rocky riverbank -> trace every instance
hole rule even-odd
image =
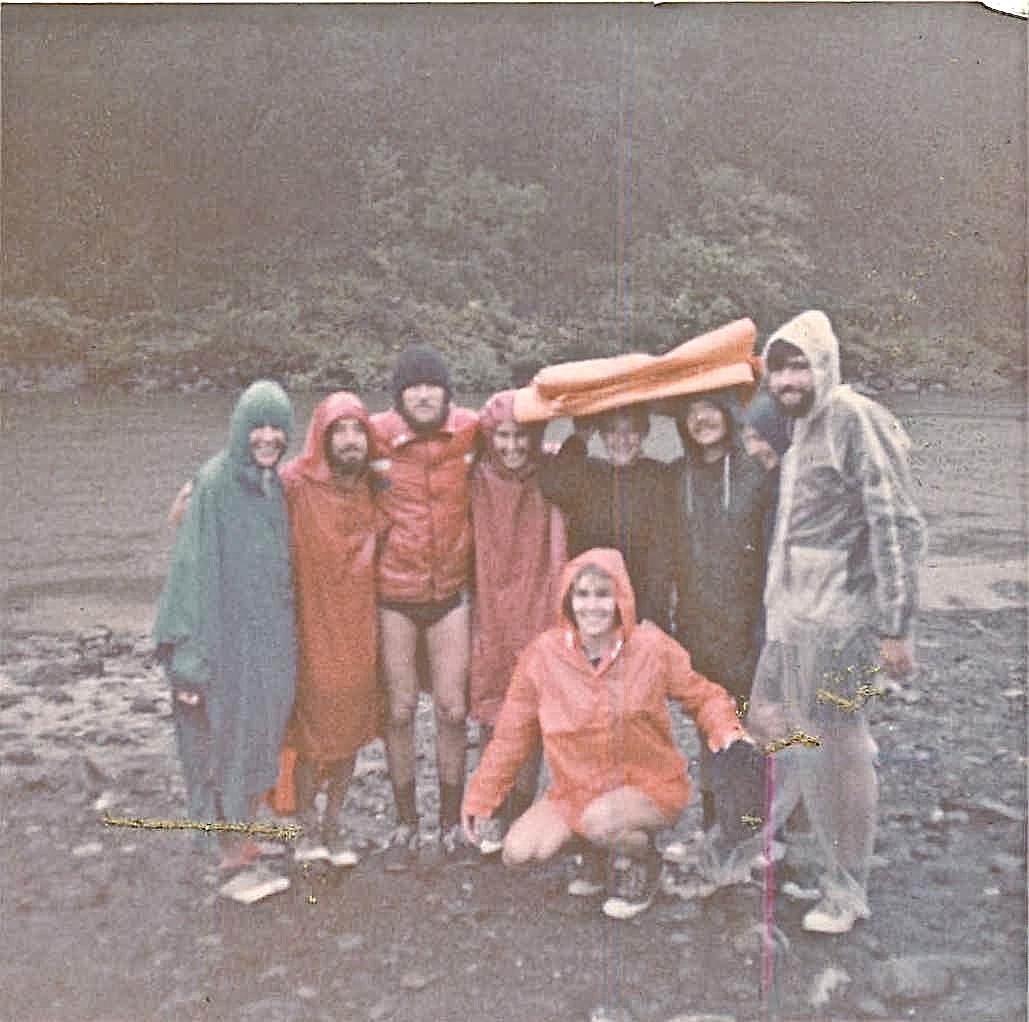
[[[3,908],[11,940],[1,968],[7,1017],[23,1020],[163,1019],[360,1020],[472,1020],[486,1012],[496,1022],[748,1020],[768,1017],[826,1019],[922,1017],[940,1022],[1023,1018],[1025,982],[1025,610],[1017,607],[990,612],[924,613],[919,632],[920,674],[872,703],[883,791],[872,891],[873,917],[844,938],[816,937],[799,927],[806,903],[788,895],[812,882],[810,840],[796,834],[775,874],[771,921],[766,916],[759,869],[747,883],[713,892],[698,884],[688,864],[671,869],[665,896],[647,914],[626,925],[602,919],[596,906],[564,896],[565,863],[515,875],[495,863],[452,866],[433,876],[383,875],[375,852],[391,826],[391,803],[381,742],[365,749],[345,812],[364,859],[353,871],[294,870],[292,890],[246,910],[216,897],[210,859],[195,853],[185,832],[128,830],[104,824],[104,816],[178,818],[184,805],[165,686],[147,638],[98,627],[76,635],[11,637],[0,660],[0,831],[5,863]],[[434,818],[431,713],[423,702],[418,723],[423,816]],[[698,820],[693,806],[664,842],[688,842]],[[696,748],[691,728],[679,726],[685,747]]]

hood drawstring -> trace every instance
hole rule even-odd
[[[731,500],[731,451],[723,457],[722,488],[722,506],[725,511],[729,511]],[[687,514],[692,515],[694,511],[693,488],[693,467],[689,466],[686,472],[686,500]]]

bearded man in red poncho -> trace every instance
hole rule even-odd
[[[379,734],[381,698],[377,681],[377,615],[375,595],[375,556],[380,520],[372,497],[371,476],[368,471],[370,437],[368,413],[359,399],[348,392],[336,392],[320,403],[313,413],[303,452],[280,470],[289,514],[299,654],[295,703],[285,742],[284,769],[275,798],[281,809],[288,805],[290,780],[303,833],[294,851],[297,861],[325,859],[340,867],[357,863],[357,854],[348,844],[339,819],[359,749]],[[326,785],[325,814],[319,826],[315,797],[322,782]],[[291,778],[287,765],[295,759]]]

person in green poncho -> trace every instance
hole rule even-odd
[[[177,536],[154,628],[154,642],[172,687],[175,727],[187,792],[191,820],[252,821],[261,795],[275,784],[283,736],[295,696],[296,644],[287,511],[277,466],[286,448],[293,422],[291,403],[280,385],[261,380],[245,390],[232,415],[229,445],[199,469]],[[253,865],[257,846],[233,832],[219,834],[223,869],[230,871]]]

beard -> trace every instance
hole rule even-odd
[[[328,459],[330,468],[334,475],[345,477],[352,477],[360,475],[366,469],[366,458],[358,452],[338,454],[330,451]]]
[[[790,418],[803,418],[812,410],[815,398],[814,389],[803,391],[795,389],[789,389],[784,393],[800,396],[800,400],[786,404],[782,402],[780,394],[773,395],[780,410]]]

